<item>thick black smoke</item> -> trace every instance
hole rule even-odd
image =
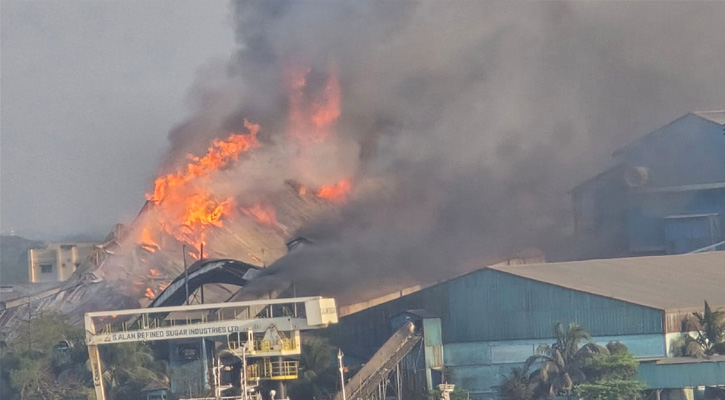
[[[412,1],[258,1],[239,1],[232,6],[240,49],[232,61],[199,82],[199,113],[172,133],[171,140],[179,153],[240,125],[245,117],[260,123],[268,133],[283,130],[288,106],[283,76],[288,65],[304,65],[325,76],[333,64],[339,73],[342,87],[342,110],[337,132],[359,144],[356,161],[356,194],[338,216],[312,224],[298,232],[316,242],[280,260],[269,272],[298,282],[310,290],[336,295],[370,289],[381,281],[396,285],[444,278],[477,261],[485,263],[529,247],[545,247],[570,233],[569,188],[607,167],[612,150],[691,110],[721,108],[725,99],[725,3],[566,2]]]

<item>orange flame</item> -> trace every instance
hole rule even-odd
[[[341,94],[337,70],[332,64],[329,69],[327,78],[324,88],[316,93],[307,93],[307,77],[311,69],[288,68],[286,72],[288,89],[290,134],[301,144],[305,145],[311,142],[324,142],[332,133],[332,124],[336,122],[340,115],[340,102]]]
[[[154,299],[155,298],[155,294],[153,290],[149,287],[147,287],[144,296],[150,299]]]
[[[143,227],[139,240],[141,245],[147,250],[151,252],[154,252],[161,247],[158,244],[154,239],[153,235],[148,227]]]
[[[157,270],[152,268],[152,269],[149,270],[150,275],[156,277],[160,275],[160,274]]]
[[[319,189],[316,193],[317,197],[333,201],[342,201],[346,200],[351,190],[351,183],[349,179],[345,179],[340,181],[333,185],[324,186]]]
[[[169,191],[182,187],[187,184],[195,178],[207,175],[214,171],[226,166],[237,159],[240,154],[258,145],[256,136],[259,130],[259,125],[251,123],[244,119],[244,125],[250,134],[231,134],[226,141],[215,139],[204,157],[189,156],[191,162],[186,167],[186,171],[179,171],[156,179],[153,194],[147,195],[147,199],[155,203],[159,203],[165,200]]]
[[[213,173],[233,163],[243,153],[258,146],[257,135],[260,126],[244,120],[244,125],[248,132],[245,134],[233,133],[225,140],[215,139],[203,157],[188,156],[190,161],[185,167],[155,180],[153,193],[147,195],[147,199],[156,205],[155,211],[161,229],[178,239],[193,246],[200,254],[202,244],[204,243],[206,230],[211,226],[222,226],[222,217],[231,213],[234,208],[234,198],[218,198],[208,188],[207,178]]]

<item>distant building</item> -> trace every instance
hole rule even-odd
[[[578,259],[685,253],[725,241],[723,230],[725,223],[725,110],[719,111],[689,113],[615,152],[614,166],[574,188],[572,194],[577,253],[567,257]],[[723,245],[714,247],[724,249]]]
[[[46,282],[58,282],[67,280],[75,271],[83,261],[87,259],[94,249],[94,243],[50,243],[45,248],[33,249],[28,250],[28,265],[29,279],[31,283]]]
[[[494,386],[515,367],[520,367],[536,350],[540,344],[553,344],[553,325],[576,323],[588,331],[596,344],[605,345],[612,340],[622,342],[641,363],[639,378],[651,389],[671,389],[675,391],[700,386],[725,385],[725,356],[703,359],[674,357],[674,342],[683,335],[681,331],[683,318],[703,309],[705,299],[714,308],[725,307],[725,251],[694,254],[607,259],[557,263],[521,265],[503,265],[488,267],[344,317],[337,326],[328,328],[347,355],[367,358],[390,337],[402,320],[422,319],[426,375],[429,389],[445,380],[477,399],[495,398]]]

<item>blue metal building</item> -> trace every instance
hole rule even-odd
[[[575,227],[578,253],[570,256],[576,259],[617,257],[636,255],[680,254],[725,241],[725,127],[725,111],[689,113],[615,152],[613,167],[572,189]]]
[[[342,318],[341,324],[333,329],[340,342],[355,344],[346,349],[346,353],[369,357],[388,337],[399,319],[423,314],[427,369],[442,372],[448,381],[469,392],[473,398],[492,398],[494,394],[492,387],[515,366],[520,366],[543,343],[552,343],[552,327],[556,322],[580,324],[592,335],[595,342],[605,344],[613,340],[623,342],[636,357],[649,360],[643,370],[642,380],[655,384],[672,365],[653,361],[672,355],[672,342],[681,335],[681,322],[684,316],[702,309],[705,299],[714,307],[725,307],[725,252],[709,252],[696,254],[591,260],[574,262],[488,267]],[[725,369],[721,363],[701,364],[679,363],[678,369],[705,368],[725,385]],[[427,371],[429,381],[437,375]]]

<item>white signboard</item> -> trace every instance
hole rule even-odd
[[[222,321],[146,329],[123,331],[91,335],[87,336],[87,344],[104,344],[141,341],[163,340],[201,337],[222,336],[251,329],[256,332],[264,332],[271,324],[282,330],[296,330],[306,325],[305,319],[297,318],[270,318],[272,319],[258,320]]]

